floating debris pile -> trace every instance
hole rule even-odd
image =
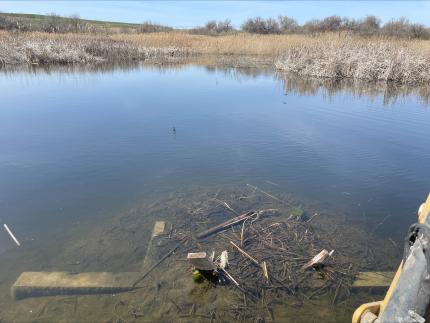
[[[264,305],[266,313],[270,313],[271,303],[287,298],[294,298],[297,305],[312,301],[320,297],[328,297],[333,305],[344,301],[350,296],[353,280],[358,271],[371,266],[371,259],[365,259],[360,246],[351,244],[345,237],[345,232],[341,234],[335,230],[330,232],[314,224],[318,219],[318,213],[305,212],[300,205],[287,197],[278,197],[255,186],[248,185],[242,193],[223,197],[219,194],[205,201],[197,202],[188,210],[190,216],[186,223],[178,224],[172,235],[173,238],[182,239],[186,238],[186,251],[195,252],[218,253],[227,249],[229,264],[227,275],[231,288],[238,291],[233,317],[245,319],[257,314],[250,314],[251,303]],[[208,279],[213,284],[214,280]]]

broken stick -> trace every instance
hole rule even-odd
[[[256,264],[259,265],[261,264],[256,260],[256,259],[251,256],[238,246],[232,241],[230,241],[230,245],[231,244],[238,249],[238,251],[244,255],[246,257]]]
[[[233,225],[238,224],[242,222],[255,215],[255,212],[251,211],[238,216],[229,220],[209,229],[202,232],[197,235],[197,238],[200,239],[207,237],[213,234],[228,228],[229,227]]]
[[[172,249],[166,254],[155,264],[145,273],[140,277],[133,283],[132,287],[135,287],[145,278],[160,264],[173,253],[177,250],[177,248],[183,244],[186,240],[184,237],[178,244],[177,243],[173,249]]]
[[[5,223],[4,226],[4,227],[8,233],[15,243],[19,246],[21,245],[20,243],[9,228]]]
[[[271,194],[268,193],[257,187],[250,184],[245,184],[248,186],[254,189],[255,190],[257,190],[269,197],[287,206],[291,206],[290,204],[276,197]]]
[[[237,248],[240,253],[249,259],[254,263],[260,267],[261,267],[263,274],[263,275],[267,281],[269,278],[266,262],[264,261],[260,263],[246,252],[234,243],[235,242],[230,241],[230,242],[233,246]]]

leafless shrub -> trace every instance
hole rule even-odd
[[[307,22],[300,28],[298,28],[302,33],[307,34],[316,34],[330,32],[337,32],[347,30],[353,28],[354,22],[346,18],[343,18],[339,16],[333,15],[320,20],[315,19]]]
[[[272,18],[264,19],[260,17],[255,17],[257,18],[251,18],[246,21],[245,22],[242,26],[242,30],[247,31],[245,32],[260,34],[279,34],[280,32],[280,27],[278,21]]]
[[[48,16],[47,20],[42,27],[43,31],[50,33],[65,32],[66,27],[61,17],[54,13],[52,13]]]
[[[330,16],[325,18],[317,24],[317,31],[320,32],[331,32],[338,31],[342,29],[344,25],[344,21],[341,17],[334,15],[335,16]]]
[[[361,35],[366,36],[376,35],[379,31],[381,22],[377,17],[373,16],[367,16],[363,19],[358,21],[357,26],[356,32]]]
[[[10,17],[0,14],[0,29],[5,30],[11,30],[17,28],[17,26],[16,22],[11,19]]]
[[[0,30],[19,31],[26,31],[30,30],[31,25],[27,25],[22,23],[16,19],[12,17],[2,14],[0,14]]]
[[[247,19],[242,26],[242,30],[246,32],[260,34],[288,34],[297,33],[315,35],[330,32],[339,32],[344,31],[364,36],[376,36],[380,35],[398,38],[411,38],[430,39],[430,29],[423,25],[409,22],[406,18],[402,18],[388,22],[381,27],[381,22],[376,16],[367,16],[359,20],[344,18],[334,15],[325,18],[321,20],[314,19],[307,22],[301,26],[292,18],[279,16],[277,20],[271,18],[265,19],[259,17]]]
[[[82,33],[84,33],[90,31],[90,26],[79,17],[79,15],[73,15],[68,18],[68,23],[69,23],[67,32]]]
[[[284,34],[288,34],[297,33],[299,30],[299,25],[295,19],[285,16],[279,16],[278,18],[279,28],[281,33]]]
[[[29,30],[36,31],[42,31],[50,33],[83,33],[91,31],[88,24],[81,19],[78,15],[73,15],[70,17],[62,17],[54,13],[53,13],[48,16],[47,20],[43,23],[41,27],[37,28],[32,28]]]
[[[397,45],[381,40],[373,42],[358,41],[352,37],[340,38],[336,41],[315,43],[311,45],[292,46],[284,56],[276,62],[276,67],[281,70],[309,76],[337,79],[349,78],[387,81],[405,84],[422,84],[430,82],[430,56],[428,52],[419,52],[412,48]]]
[[[312,35],[317,33],[319,29],[318,24],[319,26],[319,20],[314,19],[309,21],[308,21],[300,28],[303,34],[310,34]]]
[[[206,23],[204,27],[200,27],[196,28],[190,30],[190,33],[194,34],[207,35],[216,36],[221,35],[225,35],[233,31],[233,27],[230,19],[227,19],[223,21],[219,21],[211,20]]]
[[[399,19],[390,21],[385,24],[381,29],[381,34],[388,36],[400,38],[423,38],[427,39],[430,38],[430,30],[423,25],[409,22],[409,20],[403,17]]]
[[[147,21],[143,23],[137,28],[138,33],[143,33],[162,32],[170,31],[174,29],[173,28],[150,22],[151,21]]]

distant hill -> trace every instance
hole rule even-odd
[[[30,14],[14,13],[0,13],[1,16],[5,16],[13,18],[25,24],[30,24],[36,27],[36,26],[45,24],[50,18],[51,20],[51,15]],[[92,20],[82,19],[78,19],[83,23],[96,27],[113,28],[118,28],[125,29],[129,28],[132,29],[136,29],[141,24],[119,22],[107,21]],[[62,20],[66,23],[70,22],[74,19],[70,17],[56,16],[56,19]]]

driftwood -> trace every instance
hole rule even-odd
[[[197,235],[197,238],[200,239],[204,238],[223,230],[233,225],[238,224],[248,219],[257,213],[252,211],[238,216],[220,224],[216,226],[202,232]]]
[[[251,256],[246,252],[235,244],[234,242],[230,241],[230,245],[231,244],[235,247],[236,247],[239,252],[249,259],[254,263],[259,266],[260,266],[260,264],[256,259]]]
[[[230,245],[231,244],[243,255],[249,259],[255,264],[261,268],[263,275],[267,282],[269,280],[269,276],[266,263],[265,261],[261,262],[261,263],[251,256],[246,252],[235,244],[234,242],[230,241]]]
[[[310,261],[303,265],[302,269],[304,270],[315,266],[319,264],[322,264],[327,258],[333,254],[334,250],[333,250],[330,252],[329,252],[325,249],[323,249],[323,250],[311,259]]]
[[[177,227],[173,235],[177,239],[195,232],[199,239],[189,239],[190,247],[196,251],[207,250],[209,257],[213,250],[217,250],[217,255],[229,245],[232,252],[226,274],[221,268],[217,269],[230,282],[231,287],[243,292],[244,301],[233,302],[231,308],[226,310],[227,318],[241,322],[249,321],[256,317],[269,317],[273,301],[283,297],[297,305],[306,303],[320,297],[329,297],[332,303],[344,302],[350,295],[351,287],[357,270],[349,255],[350,251],[357,252],[355,245],[345,240],[343,235],[321,221],[316,222],[317,213],[313,210],[311,219],[288,217],[292,211],[292,206],[287,207],[288,199],[285,194],[273,195],[269,192],[262,192],[257,187],[248,185],[254,191],[250,196],[246,187],[243,192],[234,191],[231,195],[224,194],[216,197],[229,215],[231,208],[238,210],[251,210],[255,212],[242,214],[240,216],[232,215],[214,225],[209,225],[212,214],[219,214],[219,204],[215,207],[204,196],[201,203],[190,204],[189,211],[193,218]],[[340,252],[329,263],[326,255],[319,259],[313,259],[326,247],[325,255],[331,250],[325,246],[331,246]],[[318,266],[319,272],[301,270],[305,263],[309,266],[321,264],[322,261],[327,266]],[[201,224],[206,225],[207,231],[197,231]],[[220,258],[215,256],[211,259],[218,266]],[[254,304],[261,305],[261,309],[257,309]],[[219,201],[228,200],[227,205]],[[208,236],[210,239],[200,239]],[[368,263],[367,257],[363,262]]]

